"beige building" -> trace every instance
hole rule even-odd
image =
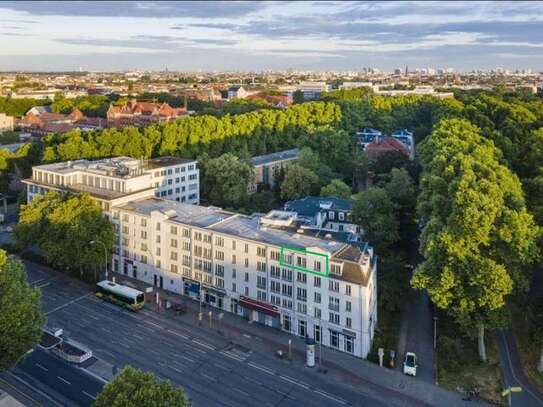
[[[12,131],[14,130],[15,118],[11,116],[8,116],[4,113],[0,113],[0,133],[4,132],[5,131]]]
[[[248,216],[225,211],[214,207],[205,207],[147,197],[112,208],[112,217],[118,238],[112,265],[113,271],[124,274],[151,285],[199,300],[220,311],[232,312],[249,320],[301,336],[313,338],[334,349],[365,358],[370,350],[377,318],[377,278],[376,257],[368,244],[338,241],[333,233],[301,229],[295,213],[283,211],[272,211],[267,216],[256,215]]]
[[[299,149],[290,149],[292,150],[287,150],[251,158],[251,162],[254,168],[254,177],[253,182],[250,183],[248,191],[249,193],[253,193],[257,192],[259,186],[274,189],[277,185],[278,178],[282,169],[284,169],[289,162],[298,158]]]
[[[29,203],[37,193],[42,195],[52,190],[79,192],[89,192],[101,205],[103,210],[109,214],[111,207],[142,198],[155,196],[192,204],[199,204],[199,172],[196,161],[173,157],[163,157],[147,160],[140,160],[128,157],[117,157],[93,161],[83,160],[71,161],[42,165],[33,167],[32,178],[23,181],[27,186],[27,199]]]

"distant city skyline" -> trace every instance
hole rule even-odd
[[[249,70],[283,70],[289,68],[304,70],[357,70],[369,66],[390,71],[407,66],[411,68],[453,68],[459,71],[494,68],[543,70],[543,3],[536,2],[227,2],[27,2],[0,2],[0,70],[31,70],[38,71],[71,70],[161,70],[165,68],[176,71]]]

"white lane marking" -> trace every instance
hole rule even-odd
[[[50,315],[50,314],[66,307],[69,305],[74,303],[84,298],[94,294],[95,293],[90,292],[83,295],[66,303],[51,310],[45,313],[45,315]]]
[[[45,371],[48,371],[48,369],[40,364],[39,363],[35,363],[35,367],[36,366]]]
[[[202,372],[200,374],[201,376],[206,378],[211,381],[216,382],[217,382],[217,379]]]
[[[229,351],[221,351],[220,353],[225,356],[229,358],[233,359],[239,362],[243,362],[245,360],[233,354],[228,352]]]
[[[260,370],[272,375],[275,375],[275,372],[267,368],[253,363],[254,362],[249,362],[248,365],[252,367]]]
[[[322,396],[341,404],[345,405],[346,403],[346,402],[327,393],[323,391],[315,389],[314,392]]]
[[[233,386],[232,390],[236,391],[246,396],[247,396],[249,395],[250,394],[238,388],[234,387]]]
[[[94,400],[96,400],[96,397],[90,394],[83,390],[82,393],[90,398]]]
[[[34,286],[34,288],[43,288],[48,286],[51,285],[51,282],[47,282],[39,285]]]
[[[204,354],[207,354],[207,352],[203,350],[196,348],[191,348],[191,350]]]
[[[71,384],[70,382],[63,378],[59,376],[57,376],[58,379],[69,385]]]
[[[86,316],[91,318],[95,320],[99,320],[101,319],[91,314],[87,314]]]
[[[192,339],[192,343],[193,342],[201,346],[211,350],[216,350],[216,348],[215,347],[204,342],[200,341],[196,339]]]
[[[303,382],[297,382],[297,385],[303,388],[308,389],[309,389],[309,385]]]
[[[298,384],[296,380],[289,377],[288,376],[280,375],[279,377],[284,380],[293,384]]]
[[[164,329],[163,328],[162,326],[148,320],[143,320],[143,322],[148,323],[146,324],[152,325],[160,329]]]
[[[244,379],[250,382],[254,383],[258,385],[263,385],[263,383],[251,377],[247,376],[243,376]]]
[[[504,342],[505,348],[507,354],[507,358],[510,370],[513,377],[517,382],[518,384],[522,385],[523,390],[526,390],[534,399],[543,404],[543,400],[540,399],[524,385],[524,383],[519,380],[516,376],[512,365],[508,343],[505,335],[503,331],[504,330],[500,330],[501,335]]]
[[[170,368],[171,369],[179,373],[183,373],[183,371],[182,370],[177,368],[173,366],[169,366]]]
[[[141,340],[145,339],[141,336],[136,334],[132,334],[132,336],[140,340]]]
[[[184,339],[189,339],[188,336],[185,335],[175,331],[167,329],[169,330],[166,330],[170,333],[171,333]]]
[[[193,363],[196,362],[195,360],[190,358],[183,355],[178,355],[178,357],[179,357]]]

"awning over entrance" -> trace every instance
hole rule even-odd
[[[202,288],[208,292],[208,293],[217,295],[221,297],[226,296],[226,291],[218,289],[214,287],[211,287],[207,285],[203,284],[202,287]]]
[[[275,306],[252,299],[248,297],[240,296],[238,304],[246,308],[258,311],[273,317],[279,317],[280,314],[278,310]]]

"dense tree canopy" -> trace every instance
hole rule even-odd
[[[350,187],[340,179],[332,179],[332,181],[327,185],[321,188],[320,195],[323,197],[333,197],[346,198],[350,198],[352,192]]]
[[[445,309],[470,333],[478,329],[480,336],[485,326],[496,326],[507,297],[513,290],[525,290],[528,282],[526,266],[535,259],[538,253],[536,243],[539,236],[539,231],[525,207],[521,185],[517,177],[499,161],[501,154],[492,142],[481,137],[479,129],[464,120],[452,119],[442,121],[420,148],[420,157],[423,168],[419,201],[419,215],[425,224],[421,237],[421,250],[425,260],[418,267],[412,281],[413,287],[426,289],[434,303],[440,308]],[[484,349],[480,355],[485,360]]]
[[[280,187],[281,191],[281,198],[285,200],[292,200],[301,198],[312,194],[318,184],[318,177],[313,171],[298,164],[290,164],[287,168],[284,180]]]
[[[98,396],[95,403],[95,407],[126,407],[130,406],[153,407],[187,407],[191,405],[190,401],[186,399],[183,388],[172,386],[171,382],[167,381],[158,381],[156,377],[151,373],[142,371],[130,366],[126,366],[122,372],[106,385]]]
[[[41,338],[41,328],[45,320],[39,304],[40,290],[32,287],[28,284],[23,263],[16,258],[8,257],[5,251],[0,249],[0,371],[13,367]]]
[[[35,196],[31,203],[21,207],[19,223],[16,228],[15,233],[18,244],[24,249],[36,244],[43,252],[48,262],[57,267],[71,271],[88,272],[95,267],[104,264],[104,250],[102,245],[90,245],[91,240],[103,242],[110,253],[112,250],[115,239],[113,224],[103,216],[99,205],[87,194],[74,195],[50,192],[43,196]]]

